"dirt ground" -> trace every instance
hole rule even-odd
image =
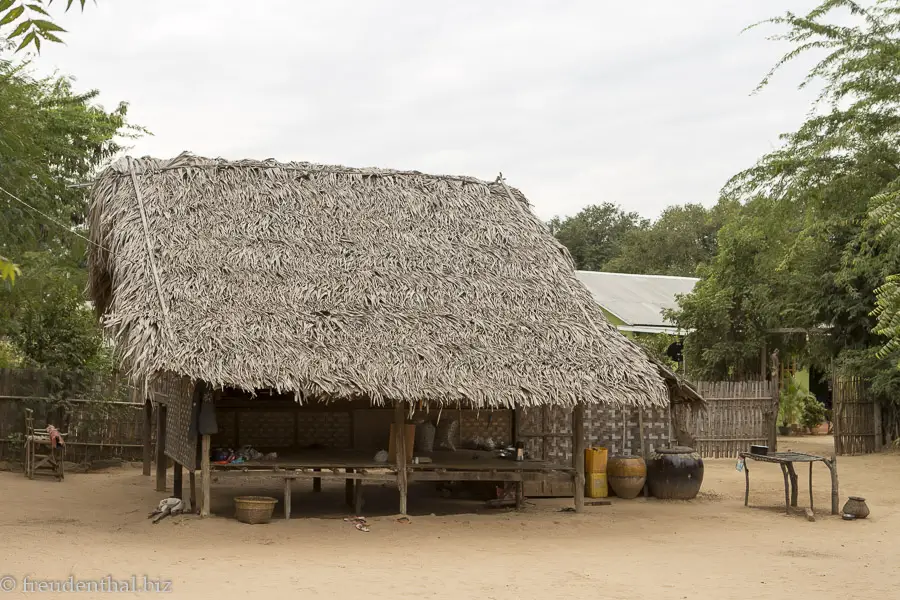
[[[484,510],[478,502],[440,499],[429,487],[420,490],[410,499],[410,524],[396,522],[396,491],[385,488],[367,492],[367,513],[372,531],[363,534],[344,521],[343,486],[327,486],[321,495],[297,485],[292,502],[295,518],[250,527],[230,519],[230,498],[239,493],[265,493],[282,498],[277,485],[257,489],[213,487],[214,508],[221,516],[203,520],[183,515],[152,526],[145,515],[163,496],[136,467],[70,476],[63,482],[29,481],[17,473],[0,473],[2,555],[0,574],[17,578],[19,588],[0,597],[64,597],[69,594],[23,594],[21,578],[91,580],[105,577],[168,580],[175,598],[336,598],[541,599],[561,597],[685,599],[790,598],[794,600],[841,598],[895,598],[900,587],[900,453],[839,458],[841,506],[849,494],[865,496],[872,513],[868,520],[849,522],[831,516],[828,469],[819,463],[814,470],[816,522],[783,512],[783,479],[777,465],[752,463],[750,509],[743,506],[744,475],[735,470],[735,460],[707,460],[702,495],[692,502],[616,501],[610,506],[589,507],[584,515],[558,511],[572,500],[536,500],[523,513]],[[778,447],[830,454],[830,437],[783,438]],[[806,467],[800,469],[800,509],[808,505]]]

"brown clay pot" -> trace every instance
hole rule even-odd
[[[849,497],[842,510],[842,514],[848,514],[853,516],[858,519],[865,519],[870,514],[864,498],[851,496]]]
[[[618,497],[626,499],[636,498],[641,492],[645,483],[647,471],[644,459],[636,456],[613,456],[608,459],[607,470],[607,476],[608,484]]]

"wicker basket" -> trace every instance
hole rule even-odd
[[[257,524],[268,523],[271,519],[277,499],[269,497],[257,496],[242,496],[234,498],[235,510],[235,517],[241,522],[251,524]]]

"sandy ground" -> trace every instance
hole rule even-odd
[[[152,526],[145,515],[163,497],[135,467],[69,477],[63,482],[29,481],[17,473],[0,473],[4,511],[0,514],[0,575],[49,579],[144,578],[171,580],[172,596],[188,598],[365,598],[540,599],[561,597],[685,599],[790,598],[794,600],[840,598],[897,598],[900,588],[900,453],[840,458],[841,505],[849,494],[866,496],[872,515],[865,521],[846,522],[830,515],[828,470],[820,464],[814,471],[817,522],[783,512],[783,479],[777,465],[752,463],[750,509],[743,507],[744,476],[735,470],[735,460],[707,460],[702,495],[692,502],[616,501],[610,506],[589,507],[582,516],[558,511],[572,501],[538,500],[521,513],[482,510],[480,502],[440,500],[428,487],[411,497],[411,524],[395,522],[396,490],[376,489],[367,495],[371,533],[361,533],[343,521],[343,487],[327,486],[321,495],[297,485],[292,508],[299,518],[250,527],[227,517],[231,496],[252,491],[281,497],[277,486],[251,490],[214,487],[215,509],[224,516],[201,520],[183,515]],[[780,448],[830,453],[830,437],[782,439]],[[807,469],[800,469],[800,508],[807,506]],[[20,589],[0,597],[65,597],[69,594],[23,594]],[[81,593],[81,597],[110,596]]]

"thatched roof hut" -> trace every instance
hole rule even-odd
[[[544,404],[607,403],[618,406],[664,406],[670,401],[664,380],[642,351],[611,326],[575,274],[570,256],[531,212],[524,194],[500,182],[387,170],[248,160],[233,162],[184,154],[172,160],[124,159],[102,172],[93,188],[90,220],[93,248],[90,258],[90,295],[135,378],[146,379],[158,372],[172,372],[219,386],[299,392],[298,397],[369,398],[374,404],[402,400],[504,407]]]

